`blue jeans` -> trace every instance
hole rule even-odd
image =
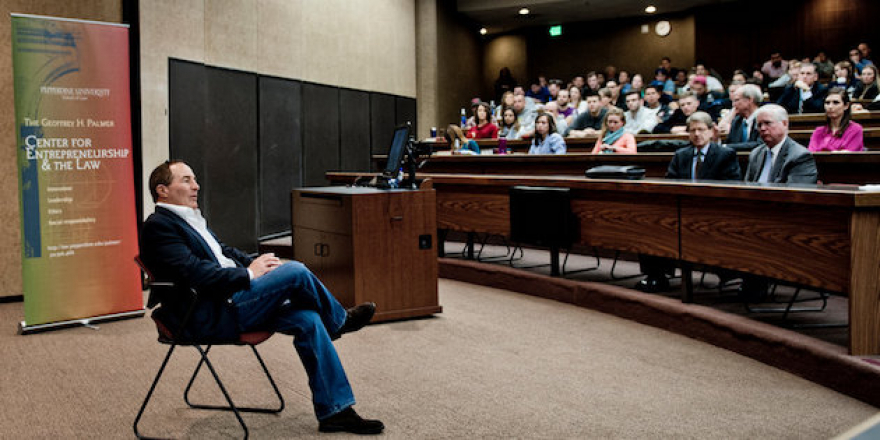
[[[300,262],[288,262],[268,273],[251,281],[251,288],[234,293],[232,299],[237,311],[239,330],[243,332],[259,330],[275,331],[294,336],[294,345],[309,378],[309,385],[312,392],[314,409],[318,419],[322,420],[354,404],[353,393],[330,336],[341,328],[346,318],[346,311],[313,273]]]

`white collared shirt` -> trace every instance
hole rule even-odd
[[[171,211],[186,221],[189,225],[194,228],[208,245],[217,260],[223,268],[232,268],[237,266],[235,261],[225,256],[217,239],[209,232],[206,221],[199,209],[194,209],[190,207],[159,202],[155,206],[160,206]]]

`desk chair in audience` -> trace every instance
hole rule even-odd
[[[565,268],[572,245],[577,240],[578,222],[571,209],[571,188],[565,188],[515,186],[509,190],[511,238],[514,243],[549,247],[551,259],[551,276],[560,276],[559,251],[563,248],[567,250],[566,258],[562,269],[565,274]],[[598,269],[599,260],[597,256],[597,266],[566,273],[573,273]],[[513,255],[509,264],[513,267]]]
[[[284,409],[285,404],[282,396],[276,384],[258,351],[256,346],[269,339],[274,333],[267,331],[259,331],[242,333],[237,340],[219,343],[215,341],[201,341],[189,339],[184,336],[182,331],[192,311],[192,307],[177,328],[170,327],[159,318],[155,312],[151,316],[155,322],[159,336],[158,341],[163,344],[169,345],[169,349],[141,406],[133,425],[134,431],[138,438],[151,438],[142,435],[138,428],[139,423],[176,346],[190,346],[196,349],[200,355],[200,359],[184,391],[184,400],[190,408],[200,409],[229,411],[233,412],[244,433],[244,438],[248,438],[249,433],[246,425],[241,416],[240,412],[279,413]],[[278,400],[278,405],[271,407],[250,407],[236,406],[221,380],[208,356],[213,345],[231,345],[248,346],[258,361]],[[213,405],[193,403],[189,395],[195,381],[204,364],[207,367],[225,398],[227,405]],[[145,275],[147,287],[174,287],[174,283],[162,282],[154,279],[148,269],[144,266],[139,257],[134,258]],[[196,304],[196,299],[199,293],[194,289],[180,288],[181,295],[188,293],[192,295],[192,304]]]

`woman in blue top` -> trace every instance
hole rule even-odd
[[[556,132],[555,118],[550,114],[546,113],[542,113],[535,119],[535,134],[528,154],[565,154],[567,149],[565,142],[561,135]]]

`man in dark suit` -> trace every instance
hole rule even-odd
[[[368,323],[375,311],[375,304],[366,303],[346,311],[308,268],[298,262],[283,263],[271,253],[252,258],[239,250],[225,245],[216,238],[198,209],[198,192],[200,188],[190,167],[179,161],[161,163],[152,173],[149,182],[151,193],[158,207],[141,228],[141,258],[157,280],[172,282],[181,289],[194,289],[200,294],[181,333],[183,337],[208,342],[233,341],[242,332],[261,330],[276,331],[294,336],[294,346],[308,374],[315,412],[322,432],[344,431],[360,434],[377,434],[385,428],[381,421],[362,419],[352,408],[355,402],[351,388],[332,341],[345,333],[358,330]],[[162,323],[177,331],[191,306],[191,297],[187,292],[171,288],[153,287],[148,306],[162,305],[153,312]]]
[[[761,143],[758,137],[758,131],[754,115],[760,105],[762,98],[762,93],[759,86],[752,84],[745,84],[735,90],[731,95],[734,110],[736,115],[733,120],[726,138],[726,146],[737,151],[750,151]]]
[[[787,86],[778,100],[777,103],[785,108],[790,114],[813,113],[824,113],[824,100],[828,90],[826,86],[818,83],[818,76],[815,65],[811,63],[804,63],[801,67],[798,76],[798,80],[793,84]]]
[[[666,178],[673,179],[712,180],[741,180],[741,173],[735,151],[711,141],[717,136],[717,129],[711,116],[704,112],[695,112],[687,118],[687,128],[691,145],[678,149],[668,167]],[[669,288],[667,274],[674,271],[676,262],[667,258],[639,254],[641,272],[647,276],[636,285],[637,289],[647,292],[656,292],[665,290]]]
[[[818,175],[815,161],[809,150],[788,137],[788,115],[785,109],[777,105],[769,104],[759,109],[756,113],[756,123],[763,143],[751,151],[745,179],[750,182],[790,183],[797,183],[816,184]]]

